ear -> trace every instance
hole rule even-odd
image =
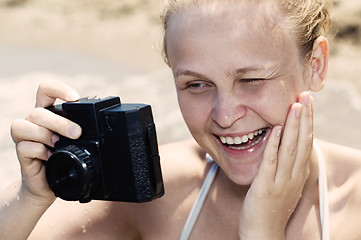
[[[311,76],[310,90],[316,92],[322,90],[325,84],[327,76],[328,61],[329,55],[329,45],[328,41],[325,37],[321,36],[316,39],[314,43],[313,48],[311,59],[312,77]]]

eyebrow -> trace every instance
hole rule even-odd
[[[175,73],[175,77],[177,77],[183,75],[194,76],[200,78],[206,78],[208,77],[204,75],[199,73],[187,70],[186,70],[178,69],[180,70],[176,70]]]
[[[249,67],[239,68],[234,71],[228,71],[226,72],[227,76],[229,74],[231,75],[232,73],[237,74],[243,74],[251,72],[257,72],[270,70],[275,69],[275,65],[273,64],[268,64],[265,66],[253,67]]]
[[[275,65],[273,64],[267,64],[267,66],[253,67],[254,66],[249,67],[245,67],[239,68],[235,70],[226,70],[225,73],[227,76],[243,74],[251,72],[255,72],[264,71],[275,69]],[[175,72],[175,77],[181,76],[183,75],[194,76],[198,78],[207,78],[207,76],[203,74],[188,70],[178,69]],[[271,71],[274,72],[275,70]]]

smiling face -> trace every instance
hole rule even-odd
[[[173,14],[169,20],[166,38],[169,62],[174,75],[180,108],[186,123],[198,144],[213,157],[230,179],[237,184],[245,185],[250,184],[257,173],[271,128],[276,125],[284,125],[290,105],[297,101],[297,97],[303,90],[309,90],[309,71],[304,65],[289,24],[285,22],[283,15],[271,1],[264,3],[255,3],[255,1],[241,1],[236,3],[226,2],[210,4],[202,7],[191,7],[186,10],[181,10]]]

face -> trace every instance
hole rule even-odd
[[[284,125],[291,104],[297,101],[297,96],[303,91],[309,89],[309,83],[301,57],[295,39],[277,6],[270,3],[255,3],[255,1],[243,1],[236,3],[225,3],[210,5],[200,8],[193,8],[179,11],[170,17],[167,33],[167,45],[169,61],[174,75],[180,108],[186,123],[195,139],[201,147],[211,155],[230,179],[237,184],[245,185],[250,184],[258,171],[268,137],[273,125]]]

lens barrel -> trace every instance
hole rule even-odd
[[[70,145],[63,148],[57,149],[50,157],[46,163],[46,177],[50,187],[56,196],[69,201],[77,201],[86,202],[90,201],[90,196],[95,185],[96,179],[96,170],[94,164],[94,160],[90,153],[84,148],[74,145]]]

